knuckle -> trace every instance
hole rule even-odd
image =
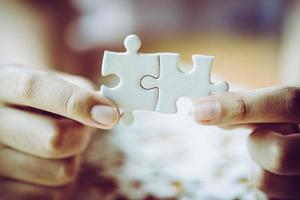
[[[283,175],[289,172],[289,167],[286,162],[289,156],[288,148],[289,144],[286,139],[280,138],[279,140],[272,145],[270,153],[270,164],[268,168],[269,168],[268,170],[276,174]]]
[[[80,153],[83,146],[85,147],[88,142],[87,140],[88,140],[90,135],[85,132],[86,128],[85,126],[72,120],[66,119],[65,119],[57,121],[54,125],[54,130],[49,138],[47,145],[46,154],[47,158],[63,158],[78,154]]]
[[[280,92],[284,98],[284,102],[283,107],[284,112],[289,118],[294,119],[294,118],[299,116],[300,108],[300,89],[296,87],[283,87]]]
[[[250,108],[246,103],[245,98],[244,100],[243,96],[238,96],[236,100],[236,108],[234,114],[234,116],[236,120],[244,120],[247,116],[249,112],[249,108]]]
[[[91,106],[94,101],[93,97],[88,93],[85,91],[77,90],[71,90],[70,92],[66,92],[66,94],[63,100],[63,105],[65,112],[69,114],[69,115],[80,114],[80,115],[85,117],[89,115],[87,111],[89,110],[89,106]]]
[[[32,70],[33,71],[27,71],[23,74],[19,83],[18,90],[18,96],[25,100],[33,98],[35,96],[39,83],[40,75],[41,77],[40,72]]]
[[[273,169],[272,169],[275,174],[282,175],[289,175],[293,174],[298,173],[299,169],[299,161],[300,163],[298,156],[297,156],[299,152],[299,142],[298,140],[294,140],[294,138],[290,138],[287,136],[282,136],[281,140],[278,145],[278,154],[276,158],[275,156],[276,161],[274,164]]]
[[[292,137],[288,135],[282,135],[278,133],[268,129],[263,128],[258,130],[257,130],[250,135],[248,141],[248,146],[251,156],[258,165],[264,169],[275,174],[280,175],[286,175],[293,174],[298,171],[299,168],[300,158],[298,162],[296,156],[298,154],[299,150],[300,136],[299,139]]]
[[[55,125],[57,124],[53,124],[53,128],[52,132],[51,132],[46,144],[45,153],[45,157],[48,158],[59,158],[61,153],[59,152],[58,147],[59,146],[63,143],[62,139],[63,134],[60,129]]]
[[[73,90],[72,91],[66,94],[65,98],[63,103],[64,109],[67,113],[71,113],[70,114],[75,112],[76,113],[79,109],[80,105],[78,104],[80,103],[79,100],[79,96],[77,92]]]
[[[281,148],[278,148],[278,152],[272,155],[271,155],[269,159],[271,160],[270,165],[269,167],[268,167],[270,171],[276,174],[280,174],[284,173],[285,169],[284,170],[284,165],[283,161],[284,159]]]
[[[79,169],[79,157],[69,157],[71,158],[67,158],[60,160],[60,162],[57,167],[56,173],[54,178],[53,185],[59,186],[60,185],[64,185],[69,183],[73,181],[76,177],[78,173]]]

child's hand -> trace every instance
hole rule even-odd
[[[239,126],[243,125],[253,127],[253,131],[248,140],[248,145],[251,156],[262,169],[257,172],[254,178],[258,188],[272,198],[280,199],[299,198],[300,194],[299,186],[300,182],[300,136],[299,132],[300,112],[300,88],[292,87],[273,87],[271,88],[260,89],[242,93],[230,93],[222,95],[217,95],[194,100],[194,106],[193,115],[196,121],[202,124],[208,125],[229,126]]]
[[[62,76],[33,69],[15,66],[0,67],[0,144],[0,175],[18,179],[39,184],[55,186],[65,184],[73,180],[76,176],[79,164],[79,155],[86,148],[90,138],[91,130],[87,126],[105,129],[112,128],[116,123],[118,119],[118,112],[116,107],[108,100],[101,96],[91,89],[93,87],[85,79],[74,76],[69,76],[62,79]]]

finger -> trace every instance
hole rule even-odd
[[[291,133],[300,132],[299,128],[299,124],[291,123],[240,123],[242,124],[226,125],[219,125],[218,127],[226,130],[230,130],[238,128],[248,129],[253,131],[254,130],[258,128],[269,128],[276,131],[280,132],[282,134],[287,134]]]
[[[55,113],[88,125],[105,129],[112,128],[116,123],[118,119],[118,111],[111,101],[101,96],[97,93],[91,90],[85,89],[62,79],[52,74],[33,69],[13,66],[14,67],[4,67],[1,72],[0,77],[0,101],[10,104],[24,105]]]
[[[257,188],[267,195],[269,199],[279,200],[280,199],[299,199],[300,197],[300,192],[299,188],[300,182],[300,176],[298,175],[294,176],[284,175],[280,175],[269,172],[260,168],[257,168],[254,173],[252,178],[254,183]]]
[[[265,194],[261,191],[257,189],[255,189],[255,199],[258,200],[293,200],[291,199],[283,198],[279,198],[267,197],[266,194]]]
[[[27,200],[36,200],[40,199],[47,200],[63,200],[70,199],[72,193],[73,195],[75,187],[74,189],[75,184],[69,184],[65,186],[55,187],[47,187],[30,184],[14,180],[2,178],[1,180],[0,178],[0,193],[1,199],[10,200],[22,199]]]
[[[300,120],[300,89],[292,87],[271,87],[273,88],[268,88],[253,90],[249,92],[239,93],[230,93],[222,95],[214,95],[203,98],[195,99],[194,104],[193,115],[196,121],[203,124],[210,124],[225,125],[245,123],[257,123],[280,122],[285,122],[298,123]]]
[[[257,128],[266,129],[272,130],[272,131],[280,133],[282,135],[287,135],[300,132],[299,128],[299,124],[293,123],[270,123],[268,124],[264,124],[261,126],[257,126]]]
[[[62,159],[45,159],[36,157],[2,146],[0,149],[0,175],[31,183],[48,186],[57,186],[64,185],[71,182],[75,179],[79,169],[79,157],[73,157]]]
[[[246,122],[244,125],[244,123],[242,124],[226,125],[218,125],[219,128],[226,130],[230,130],[240,128],[246,129],[253,130],[258,127],[260,127],[265,124],[251,123],[248,124]]]
[[[0,117],[0,142],[11,147],[27,153],[29,154],[47,158],[58,158],[67,157],[78,154],[85,150],[89,142],[91,135],[91,128],[85,126],[72,120],[64,118],[58,118],[58,119],[43,115],[28,112],[8,107],[0,107],[0,116],[6,116],[4,117]]]
[[[273,173],[283,175],[300,175],[300,159],[299,155],[300,149],[300,135],[299,133],[284,135],[271,129],[267,128],[259,128],[252,133],[249,137],[248,142],[248,147],[252,158],[263,168]],[[289,133],[293,130],[291,126],[291,130],[286,130],[285,134]]]
[[[69,74],[63,72],[55,71],[55,75],[56,74],[61,78],[69,82],[84,88],[86,89],[93,90],[95,89],[94,85],[91,81],[87,79],[82,77]]]

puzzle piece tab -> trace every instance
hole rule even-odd
[[[185,73],[181,71],[178,67],[179,58],[179,54],[171,53],[160,54],[160,70],[159,77],[148,76],[148,75],[142,78],[141,83],[142,87],[149,90],[157,88],[159,89],[158,102],[157,101],[156,111],[166,113],[176,113],[177,109],[176,104],[177,100],[181,97],[188,97],[192,98],[204,96],[209,95],[212,91],[219,92],[224,92],[228,91],[228,84],[225,82],[212,83],[210,76],[211,72],[211,68],[214,57],[207,56],[201,55],[193,55],[192,59],[193,61],[193,69],[190,71]]]
[[[128,35],[124,42],[124,45],[126,49],[126,52],[117,52],[105,51],[104,54],[102,66],[102,75],[105,76],[113,74],[117,75],[120,80],[119,84],[113,88],[109,88],[105,86],[101,86],[101,94],[110,99],[122,110],[122,121],[126,124],[131,124],[133,121],[133,111],[138,110],[155,110],[158,96],[158,90],[146,90],[142,88],[140,82],[144,75],[158,76],[159,72],[159,54],[146,54],[138,53],[141,43],[140,39],[134,35]]]

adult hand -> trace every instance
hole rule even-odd
[[[300,198],[300,192],[299,188],[300,182],[300,156],[298,155],[300,151],[300,136],[299,132],[300,112],[300,88],[292,87],[273,87],[269,88],[259,89],[241,93],[230,93],[222,95],[215,95],[194,100],[194,106],[193,115],[196,121],[202,124],[209,125],[216,125],[224,127],[231,126],[251,126],[253,131],[248,140],[248,145],[249,151],[252,157],[261,168],[257,170],[254,177],[255,183],[259,189],[265,193],[269,198],[284,199],[291,199]]]
[[[75,178],[78,171],[80,153],[86,148],[91,136],[91,127],[106,129],[110,129],[117,123],[119,114],[118,110],[111,101],[101,96],[96,92],[92,90],[91,84],[82,78],[73,76],[68,76],[64,78],[60,75],[19,66],[5,66],[0,68],[0,144],[0,175],[17,179],[38,184],[53,186],[62,185],[71,182]]]

